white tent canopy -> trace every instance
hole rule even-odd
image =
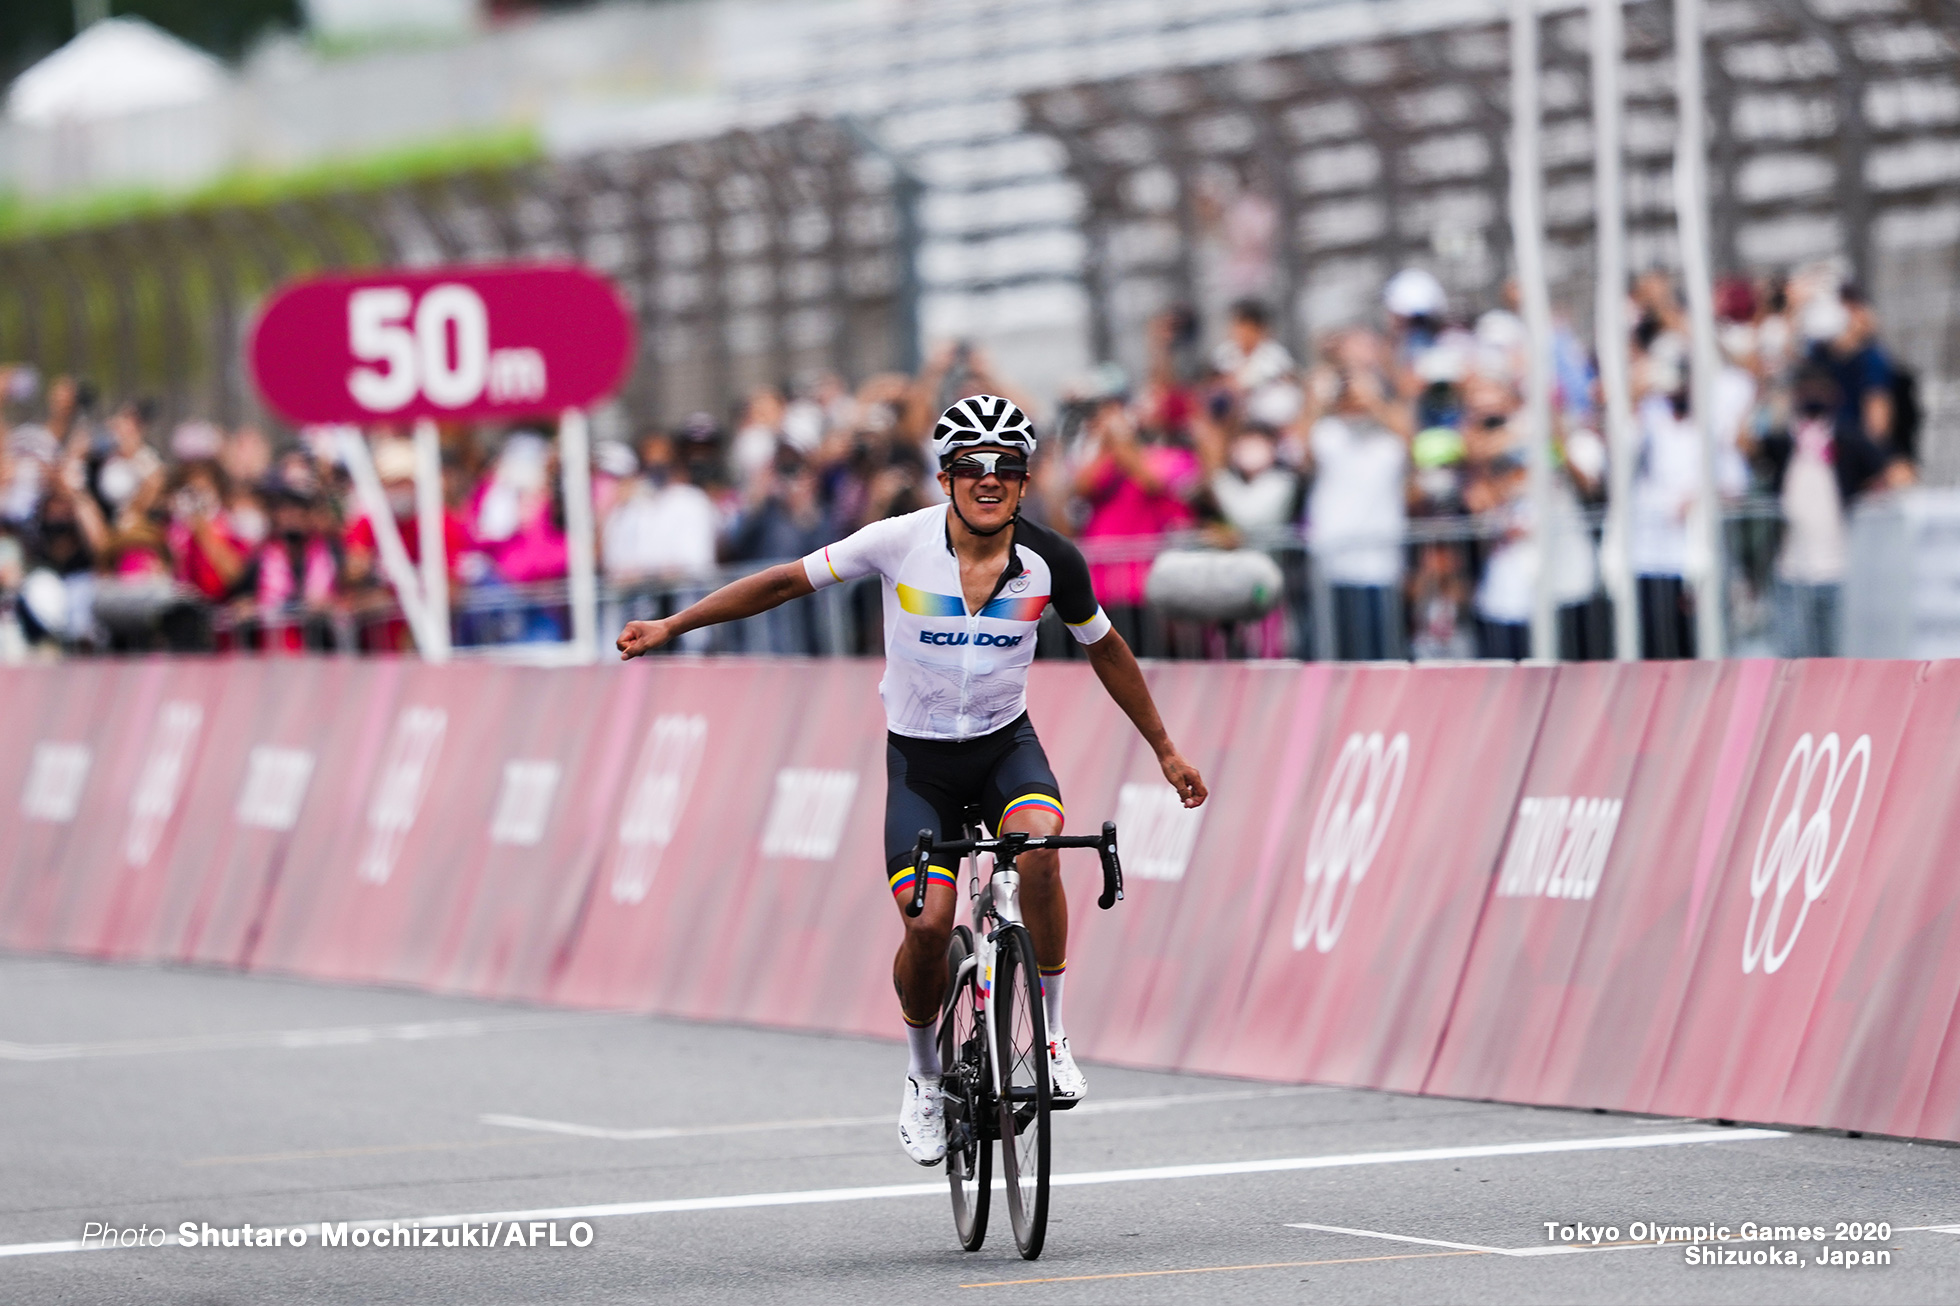
[[[138,18],[124,17],[99,21],[17,77],[7,94],[6,115],[15,121],[34,124],[107,119],[123,114],[196,102],[223,92],[230,76],[220,60]]]

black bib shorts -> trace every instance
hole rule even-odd
[[[1032,804],[1062,814],[1061,791],[1027,713],[988,735],[957,741],[924,740],[888,733],[887,752],[888,785],[885,828],[888,878],[894,882],[911,874],[920,829],[932,829],[936,840],[961,838],[966,808],[977,804],[981,821],[997,833],[1008,811]]]

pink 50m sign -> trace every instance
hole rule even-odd
[[[248,356],[259,390],[270,406],[294,423],[362,423],[419,419],[492,419],[584,409],[615,391],[626,374],[633,351],[633,320],[613,285],[586,268],[568,262],[501,266],[491,265],[324,276],[286,285],[267,304],[253,329]]]

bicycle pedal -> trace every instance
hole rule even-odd
[[[1076,1098],[1069,1098],[1051,1097],[1050,1108],[1052,1112],[1057,1112],[1070,1110],[1077,1106],[1082,1099]]]

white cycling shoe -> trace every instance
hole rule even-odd
[[[1062,1039],[1049,1042],[1049,1065],[1051,1081],[1051,1102],[1054,1107],[1064,1109],[1075,1105],[1087,1096],[1086,1079],[1076,1064],[1069,1049],[1068,1039],[1065,1035]]]
[[[947,1149],[945,1123],[939,1076],[916,1078],[908,1075],[898,1122],[898,1131],[902,1146],[909,1158],[921,1166],[934,1166],[944,1159]]]

